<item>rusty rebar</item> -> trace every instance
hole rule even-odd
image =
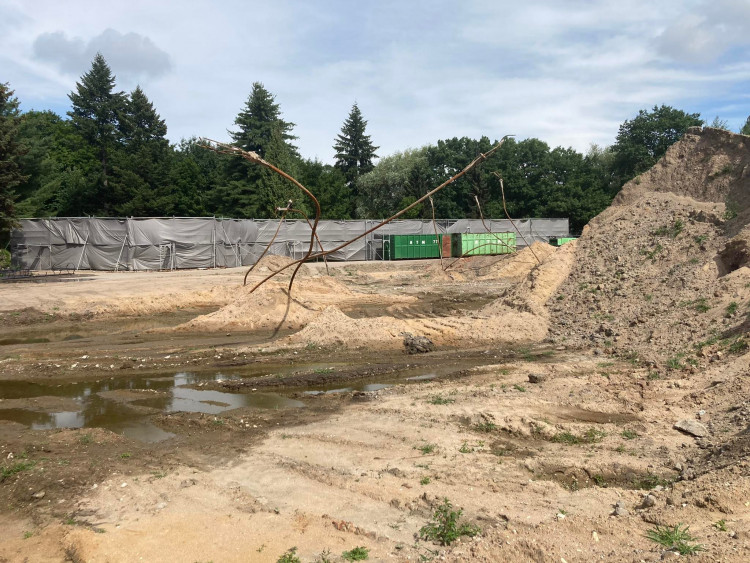
[[[298,260],[282,267],[278,270],[270,274],[265,278],[256,284],[250,292],[251,293],[266,282],[293,265],[297,265],[297,270],[306,261],[311,257],[316,258],[336,252],[346,247],[391,222],[421,203],[461,177],[471,170],[478,164],[484,161],[501,147],[504,143],[511,135],[506,135],[493,147],[486,153],[481,153],[463,169],[447,180],[402,210],[383,221],[354,238],[332,249],[310,256],[309,254]],[[275,167],[269,165],[273,170],[279,170]],[[281,173],[285,177],[289,177],[286,173]],[[295,181],[300,187],[302,186]]]

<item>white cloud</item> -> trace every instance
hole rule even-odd
[[[81,69],[87,69],[96,54],[101,53],[114,71],[127,79],[137,79],[141,77],[159,77],[170,71],[172,67],[168,54],[154,44],[151,39],[143,35],[131,32],[123,34],[113,29],[105,29],[102,33],[86,41],[80,38],[68,38],[66,34],[60,31],[40,34],[33,43],[34,56],[41,61],[51,63],[64,73],[76,75],[81,73]]]
[[[301,154],[331,161],[333,141],[356,98],[381,156],[455,136],[537,136],[553,146],[559,144],[585,151],[590,143],[612,144],[619,124],[641,109],[664,103],[711,118],[722,108],[733,109],[720,117],[745,123],[750,64],[735,52],[748,46],[750,18],[748,0],[687,1],[615,0],[536,0],[522,4],[502,0],[362,2],[355,7],[344,0],[256,2],[229,0],[223,2],[131,0],[127,3],[38,0],[32,3],[8,0],[13,8],[0,7],[0,20],[12,13],[15,24],[8,27],[0,57],[1,81],[10,81],[24,107],[63,107],[78,77],[89,69],[94,52],[100,49],[117,76],[119,89],[129,90],[137,79],[169,126],[171,140],[197,134],[225,140],[255,81],[261,81],[275,96],[286,119],[295,122]],[[711,67],[689,64],[708,54],[713,58]]]

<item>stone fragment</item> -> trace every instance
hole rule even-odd
[[[536,373],[534,374],[529,374],[528,377],[528,381],[531,383],[538,384],[544,382],[547,378],[547,374]]]
[[[696,437],[706,437],[709,433],[707,427],[703,424],[695,420],[685,419],[677,422],[674,426],[674,428],[681,431]]]
[[[434,343],[428,338],[424,336],[415,336],[410,333],[404,332],[403,334],[403,344],[407,354],[412,354],[425,353],[434,351],[435,347]]]

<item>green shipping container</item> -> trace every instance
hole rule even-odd
[[[481,233],[477,234],[465,233],[451,234],[451,256],[454,257],[484,255],[495,255],[512,253],[516,251],[516,234],[512,232],[506,232],[502,233]]]
[[[384,235],[383,240],[383,260],[389,260],[440,258],[443,241],[443,235],[433,235]]]
[[[557,246],[561,246],[566,243],[576,240],[577,240],[577,237],[558,237],[556,238],[551,238],[549,242],[550,242],[551,245]]]

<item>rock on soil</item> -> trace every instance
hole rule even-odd
[[[695,437],[703,437],[708,436],[709,432],[706,426],[699,422],[694,420],[686,419],[677,422],[674,426],[675,429],[682,431]]]
[[[403,333],[403,344],[407,354],[414,354],[432,352],[435,348],[434,343],[428,338],[424,336],[414,335],[410,333]]]

